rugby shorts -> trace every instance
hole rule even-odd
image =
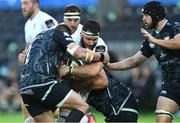
[[[60,107],[67,99],[71,93],[71,89],[66,85],[62,83],[64,82],[60,82],[56,80],[52,83],[47,85],[42,86],[38,86],[26,89],[22,91],[21,90],[21,95],[24,103],[29,112],[32,117],[36,116],[40,114],[51,110],[53,111],[55,107]]]

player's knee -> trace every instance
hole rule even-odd
[[[167,111],[161,110],[157,110],[155,111],[156,115],[156,121],[159,122],[171,122],[173,119],[173,114]]]

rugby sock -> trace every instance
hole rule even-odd
[[[88,123],[88,118],[85,114],[84,117],[81,119],[80,123]]]
[[[80,122],[80,121],[84,115],[85,114],[81,111],[77,109],[72,109],[70,113],[65,121],[66,122]]]
[[[24,123],[33,123],[33,118],[31,117],[29,117],[25,119]]]

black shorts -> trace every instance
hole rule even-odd
[[[174,84],[168,83],[162,85],[162,90],[160,94],[160,96],[163,96],[168,98],[174,101],[180,106],[180,83],[175,83],[177,84],[172,83]]]
[[[21,91],[21,95],[24,103],[29,112],[32,117],[36,116],[40,114],[54,109],[54,107],[58,107],[62,105],[65,102],[69,95],[71,91],[71,89],[66,85],[61,82],[55,80],[53,83],[46,85],[33,87],[25,90]]]
[[[114,115],[110,117],[106,117],[106,122],[137,122],[138,118],[138,114],[139,108],[138,101],[134,96],[132,93],[131,94],[125,105],[123,106],[119,114],[118,115]]]
[[[99,90],[91,91],[87,100],[87,103],[93,107],[98,111],[102,113],[106,117],[105,120],[107,122],[137,122],[138,116],[138,102],[137,100],[132,93],[129,93],[129,94],[125,96],[120,93],[117,91],[112,91],[117,94],[118,95],[116,95],[112,97],[112,92],[110,95],[108,90],[107,92],[107,89],[102,89],[104,90]],[[112,86],[115,87],[119,87],[117,86]],[[129,92],[128,90],[127,92]]]

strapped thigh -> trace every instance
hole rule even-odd
[[[155,111],[156,115],[163,115],[171,117],[172,121],[173,119],[173,114],[167,111],[161,110],[157,110]]]

